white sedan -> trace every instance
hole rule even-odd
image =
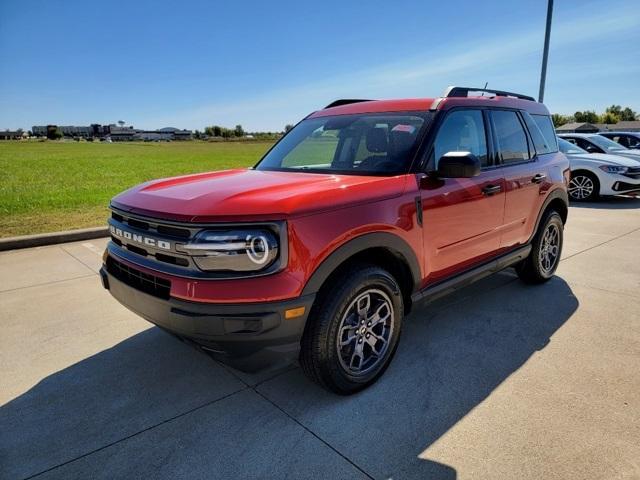
[[[640,194],[640,161],[616,155],[591,153],[559,137],[559,148],[568,158],[570,162],[571,178],[568,190],[570,198],[575,201],[590,201],[602,196],[625,194]]]

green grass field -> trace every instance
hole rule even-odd
[[[228,142],[117,143],[33,142],[0,142],[0,237],[5,237],[104,225],[108,214],[107,207],[110,199],[116,194],[139,183],[152,179],[191,173],[252,166],[270,146],[270,143]]]

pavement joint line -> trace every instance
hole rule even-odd
[[[239,376],[229,368],[224,367],[249,389],[254,391],[258,395],[278,410],[288,418],[306,431],[332,451],[342,458],[369,479],[374,480],[374,478],[361,467],[310,429],[261,392],[257,390],[259,386],[278,377],[295,370],[295,368],[291,369],[286,369],[252,386],[248,384]],[[215,362],[218,363],[224,366],[221,362]]]
[[[80,263],[87,268],[93,273],[96,273],[90,266],[85,263],[80,259],[67,250],[64,245],[61,245],[61,250],[62,250],[71,257]]]
[[[640,299],[640,295],[632,293],[627,292],[615,291],[604,288],[582,283],[579,281],[567,281],[568,284],[583,287],[581,288],[594,289],[603,292],[624,297],[629,297],[633,299]]]
[[[322,438],[301,422],[292,416],[276,403],[260,392],[254,387],[250,387],[254,392],[281,412],[288,418],[297,424],[306,431],[331,450],[342,458],[369,479],[374,480],[374,477],[368,473],[361,467],[336,448]]]
[[[0,290],[0,295],[7,293],[13,292],[24,289],[31,288],[40,287],[55,284],[61,283],[65,282],[79,279],[91,277],[98,274],[92,270],[90,274],[82,275],[65,279],[55,280],[47,282],[31,285],[27,285],[20,287],[15,288],[6,290]]]
[[[86,457],[108,448],[124,441],[151,430],[177,419],[194,412],[247,390],[249,388],[245,387],[216,399],[186,411],[164,420],[156,424],[147,427],[141,430],[86,453],[82,454],[77,457],[54,466],[24,478],[23,480],[29,480],[37,477]]]
[[[211,357],[205,352],[204,353],[219,366],[220,366],[248,388],[255,388],[265,383],[281,376],[285,374],[293,371],[300,367],[293,365],[285,367],[280,371],[276,372],[271,376],[259,382],[252,386],[239,376],[234,369],[223,363],[215,360]]]
[[[103,250],[96,247],[93,243],[89,242],[85,242],[80,245],[89,250],[98,256],[101,257],[103,253]]]
[[[585,249],[575,253],[565,258],[561,258],[560,262],[565,261],[583,253],[599,247],[633,233],[640,230],[640,227],[615,237]]]

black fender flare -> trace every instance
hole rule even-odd
[[[414,250],[406,241],[397,235],[386,232],[373,232],[361,235],[341,245],[322,261],[308,280],[301,294],[302,296],[318,292],[326,280],[337,268],[354,255],[371,248],[384,248],[404,262],[409,268],[413,281],[412,291],[416,291],[421,281],[421,268]]]
[[[569,201],[568,194],[566,190],[562,188],[556,188],[548,194],[539,212],[536,220],[535,227],[527,243],[531,243],[538,230],[539,226],[544,214],[548,208],[551,203],[555,200],[560,200],[564,203],[568,213]]]

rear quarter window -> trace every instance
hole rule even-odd
[[[533,132],[531,131],[537,154],[553,153],[558,151],[557,139],[551,118],[550,116],[544,115],[533,115],[525,114],[525,119],[527,122],[529,130],[536,130],[533,126],[529,126],[529,118],[533,119],[538,131],[542,136],[543,142],[539,144],[539,139],[537,142]]]
[[[503,164],[517,163],[529,160],[532,156],[529,151],[529,143],[522,124],[515,111],[491,110],[491,115],[495,137],[500,158]]]

